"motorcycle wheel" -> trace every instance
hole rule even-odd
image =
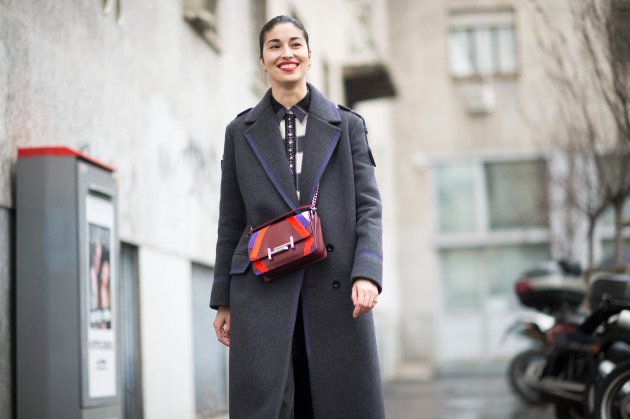
[[[595,399],[595,419],[630,419],[630,360],[618,365],[603,381],[596,392]]]
[[[587,417],[584,413],[584,409],[580,403],[572,402],[561,400],[555,402],[554,411],[556,419],[586,419]]]
[[[595,395],[597,389],[600,385],[603,378],[600,374],[595,374],[593,378],[587,381],[583,397],[583,408],[585,412],[588,417],[594,417]]]
[[[545,357],[543,353],[537,350],[529,349],[520,353],[513,358],[508,368],[508,376],[511,389],[521,400],[528,404],[536,405],[544,402],[543,396],[539,390],[529,384],[526,379],[526,373],[529,365],[536,361],[544,361]]]

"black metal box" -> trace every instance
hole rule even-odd
[[[578,307],[585,297],[586,289],[579,267],[564,262],[551,260],[543,262],[524,272],[515,284],[515,292],[523,305],[545,312],[551,312],[563,309],[574,309]]]
[[[630,308],[630,276],[626,275],[610,273],[600,273],[593,278],[589,296],[589,303],[592,310],[597,309],[603,301],[607,301],[612,304],[623,306]]]

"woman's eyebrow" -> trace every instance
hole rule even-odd
[[[280,42],[280,39],[274,38],[269,40],[265,43],[268,44],[274,42]],[[292,37],[291,36],[290,41],[300,40],[303,40],[303,38],[301,37],[297,36],[296,37]]]

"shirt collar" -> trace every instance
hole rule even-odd
[[[295,105],[289,109],[286,108],[274,99],[273,95],[270,95],[272,104],[277,120],[280,121],[284,118],[285,114],[291,111],[301,123],[302,121],[303,123],[308,113],[310,102],[310,89],[302,100]]]

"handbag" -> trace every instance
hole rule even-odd
[[[248,245],[248,253],[255,275],[262,275],[264,280],[268,282],[280,276],[326,258],[327,252],[324,242],[321,223],[315,206],[319,185],[310,204],[298,207],[281,216],[255,227],[251,228],[249,232],[250,238]]]

